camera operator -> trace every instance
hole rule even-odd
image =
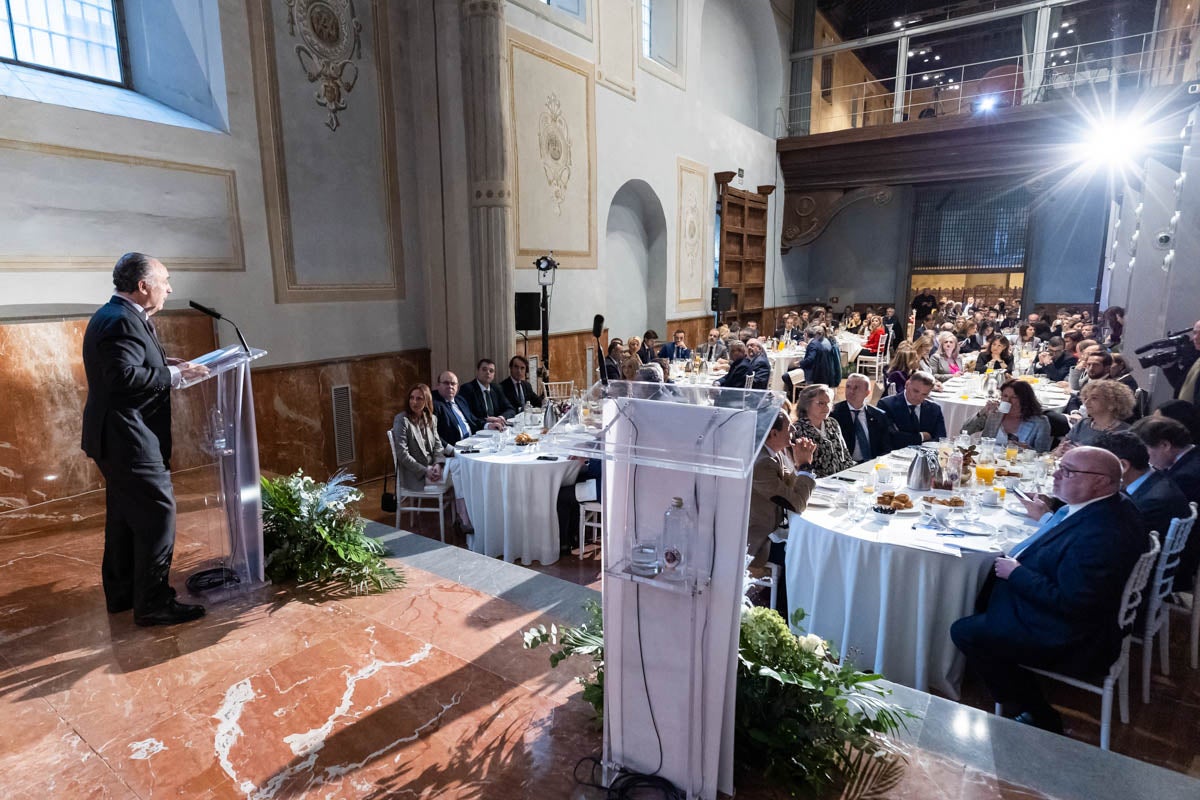
[[[1197,389],[1200,382],[1200,319],[1193,326],[1191,332],[1191,352],[1181,356],[1180,360],[1173,366],[1169,368],[1164,368],[1164,373],[1172,386],[1180,386],[1175,398],[1187,401],[1195,405],[1197,400]],[[1186,359],[1190,359],[1190,363],[1185,366]],[[1182,375],[1182,383],[1177,383]]]
[[[1197,383],[1200,378],[1200,369],[1197,365],[1200,358],[1200,321],[1197,321],[1190,330],[1186,329],[1169,334],[1164,338],[1141,346],[1134,351],[1142,368],[1161,367],[1164,375],[1176,393],[1176,397],[1194,403],[1197,398],[1196,393]]]

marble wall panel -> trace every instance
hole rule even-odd
[[[362,480],[381,477],[392,462],[385,435],[402,406],[408,387],[419,382],[430,382],[429,350],[424,349],[341,360],[266,368],[252,372],[261,468],[265,473],[289,474],[299,469],[321,481],[337,471],[334,423],[331,391],[334,386],[350,385],[355,452],[355,460],[342,466]]]
[[[0,395],[0,511],[27,506],[100,488],[100,473],[80,449],[82,410],[88,393],[82,361],[82,344],[87,318],[62,318],[45,320],[14,321],[0,325]],[[200,435],[204,427],[204,398],[198,386],[173,397],[173,470],[186,469],[208,462],[200,447]],[[164,312],[154,318],[167,354],[180,357],[207,352],[216,346],[212,320],[193,312]]]

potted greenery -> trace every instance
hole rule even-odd
[[[362,493],[351,485],[352,475],[341,471],[325,483],[320,483],[298,471],[292,475],[275,478],[261,477],[263,530],[266,574],[274,583],[294,582],[327,592],[349,592],[355,594],[384,591],[403,585],[403,576],[384,560],[385,546],[364,534],[366,522],[351,505],[362,499]]]
[[[779,797],[840,797],[844,800],[879,797],[900,782],[906,765],[904,754],[884,735],[897,732],[911,713],[885,700],[889,692],[875,683],[881,676],[860,671],[838,659],[830,644],[812,633],[798,638],[779,614],[767,608],[748,608],[743,611],[739,639],[735,725],[735,763],[740,783]],[[596,664],[593,674],[577,679],[584,687],[584,698],[603,716],[604,646],[600,605],[588,603],[591,621],[579,627],[536,626],[524,634],[526,648],[549,644],[558,648],[550,654],[552,668],[573,655],[585,655]],[[792,622],[798,626],[805,613],[797,610]]]

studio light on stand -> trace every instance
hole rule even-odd
[[[541,300],[540,304],[541,320],[541,363],[538,369],[538,375],[544,384],[548,383],[550,378],[549,339],[549,288],[554,285],[556,271],[559,265],[553,257],[553,250],[546,255],[540,256],[533,263],[538,272],[538,282],[541,289]]]

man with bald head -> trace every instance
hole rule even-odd
[[[1065,454],[1055,472],[1053,495],[1064,504],[1051,515],[1049,497],[1023,501],[1030,516],[1041,524],[1033,534],[994,562],[995,580],[984,586],[976,614],[957,620],[951,627],[951,638],[984,680],[1006,715],[1047,730],[1062,732],[1061,718],[1040,693],[1036,677],[1022,666],[1046,669],[1092,681],[1100,681],[1120,652],[1122,633],[1116,621],[1125,583],[1139,556],[1148,549],[1149,540],[1134,504],[1120,493],[1121,464],[1114,454],[1096,447],[1077,447]]]

